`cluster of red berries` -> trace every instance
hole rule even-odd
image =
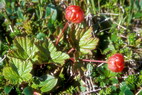
[[[69,21],[67,22],[77,23],[81,23],[84,19],[84,13],[82,9],[78,6],[72,5],[71,5],[67,7],[65,11],[65,18]],[[120,54],[118,53],[113,55],[108,59],[107,64],[108,62],[108,67],[111,71],[116,72],[121,72],[124,68],[124,58],[122,54]]]

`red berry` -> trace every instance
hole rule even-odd
[[[76,23],[81,23],[84,19],[84,13],[82,9],[78,6],[74,5],[71,5],[67,7],[65,11],[65,17],[69,22]]]
[[[124,58],[122,54],[117,53],[117,54],[112,55],[108,60],[108,68],[113,72],[121,72],[124,68]]]

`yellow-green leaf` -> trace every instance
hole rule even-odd
[[[10,65],[9,67],[5,67],[3,70],[3,74],[5,78],[5,79],[10,81],[10,83],[15,84],[19,84],[24,81],[24,82],[29,81],[32,77],[31,73],[30,73],[32,69],[32,64],[29,60],[25,61],[20,60],[20,59],[13,58],[9,59],[11,60]]]

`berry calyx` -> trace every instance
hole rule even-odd
[[[65,17],[69,22],[76,23],[81,23],[84,19],[84,13],[82,9],[78,6],[74,5],[71,5],[67,7],[65,11]]]
[[[122,54],[117,53],[117,54],[112,55],[108,60],[107,64],[108,62],[108,67],[111,71],[116,72],[121,72],[124,68],[124,58]]]

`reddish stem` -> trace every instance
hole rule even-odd
[[[107,63],[107,61],[95,60],[84,59],[80,59],[83,61],[88,62],[94,62],[103,63]]]
[[[68,55],[69,54],[76,49],[72,48],[68,51]]]
[[[107,63],[107,61],[95,60],[83,59],[78,59],[85,62],[94,62],[103,63]],[[74,61],[74,58],[70,58],[70,60]]]
[[[59,35],[56,41],[56,45],[58,45],[59,42],[61,37],[64,33],[67,27],[68,27],[68,23],[67,21],[65,25],[62,30],[62,31]]]

